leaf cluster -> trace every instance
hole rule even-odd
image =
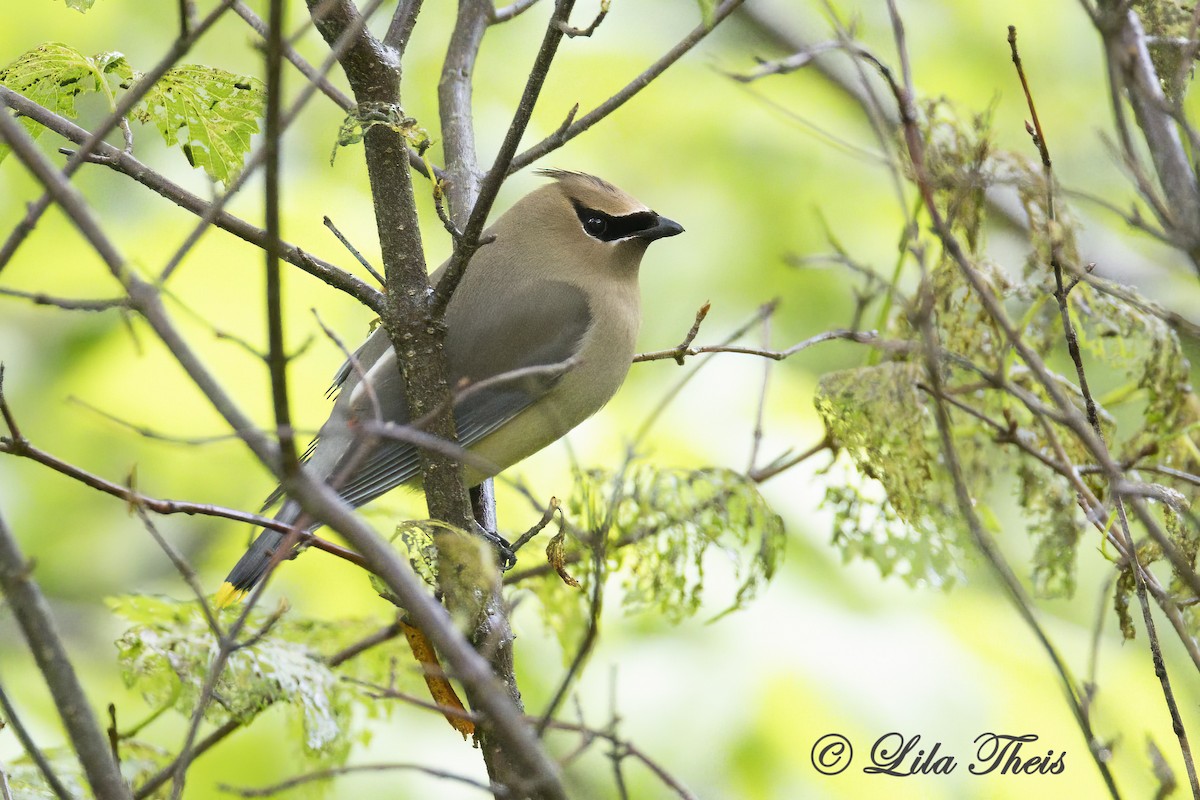
[[[385,683],[391,666],[385,650],[367,651],[334,672],[326,658],[379,628],[377,623],[359,620],[293,620],[282,614],[272,617],[253,611],[247,623],[257,632],[235,648],[209,695],[217,701],[204,705],[205,720],[217,726],[233,720],[245,725],[271,705],[286,706],[292,724],[300,731],[306,757],[324,764],[343,764],[356,737],[351,724],[353,710],[359,706],[360,692],[342,677],[377,683]],[[140,692],[157,715],[169,709],[190,717],[205,693],[212,663],[220,645],[198,604],[148,596],[125,596],[108,601],[112,611],[131,625],[117,641],[118,659],[126,684]],[[222,615],[236,618],[237,608]]]
[[[732,583],[732,598],[722,615],[745,607],[774,575],[784,554],[785,534],[782,518],[770,508],[753,482],[729,469],[659,469],[639,462],[617,473],[597,469],[578,473],[573,493],[562,509],[570,522],[548,547],[552,563],[560,564],[565,576],[552,572],[521,583],[538,597],[545,622],[556,634],[569,659],[593,612],[592,603],[605,583],[612,577],[621,590],[621,604],[627,614],[650,613],[675,624],[699,612],[713,565],[725,565],[723,578]]]
[[[846,558],[863,558],[910,583],[949,587],[962,578],[966,531],[954,499],[954,483],[941,452],[918,320],[927,313],[940,346],[940,378],[965,481],[981,519],[995,531],[1022,527],[1035,544],[1029,568],[1035,588],[1044,596],[1069,596],[1074,590],[1078,544],[1088,535],[1102,547],[1097,521],[1085,519],[1079,505],[1080,483],[1103,503],[1109,490],[1087,448],[1068,426],[1048,412],[1054,401],[936,238],[916,234],[913,223],[906,253],[908,265],[919,273],[920,290],[912,301],[894,306],[884,320],[884,336],[901,344],[880,362],[824,376],[814,401],[840,457],[833,468],[846,473],[829,484],[824,503],[834,514],[834,540]],[[1038,165],[993,146],[988,115],[961,118],[942,100],[923,107],[922,124],[931,184],[938,208],[965,247],[974,275],[1002,300],[1008,322],[1052,370],[1057,387],[1082,411],[1085,405],[1065,343],[1051,262],[1058,263],[1066,277],[1069,307],[1097,406],[1101,427],[1116,459],[1133,468],[1144,466],[1188,503],[1197,497],[1193,482],[1162,476],[1161,468],[1194,474],[1200,466],[1196,445],[1197,400],[1189,381],[1190,366],[1175,332],[1150,301],[1091,276],[1079,258],[1071,212]],[[998,183],[1016,186],[1030,220],[1027,259],[1020,269],[1003,270],[984,255],[988,208],[983,192]],[[1010,493],[1016,497],[1020,519],[1000,519],[992,507]],[[1197,544],[1178,526],[1170,527],[1177,546],[1194,561]],[[1142,564],[1162,556],[1148,547]]]
[[[156,128],[168,146],[178,146],[192,166],[203,169],[211,180],[228,184],[238,176],[265,107],[265,89],[260,80],[208,66],[182,65],[170,69],[149,88],[132,110],[133,119]],[[77,98],[90,94],[102,95],[110,111],[115,110],[119,95],[142,78],[121,53],[108,52],[89,57],[64,44],[46,43],[22,55],[0,71],[0,84],[68,119],[78,118]],[[45,128],[30,119],[21,120],[32,137],[38,137]],[[0,161],[9,153],[9,147],[0,144]]]

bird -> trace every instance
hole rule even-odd
[[[550,181],[521,198],[481,235],[485,244],[473,255],[445,310],[446,336],[444,350],[450,386],[479,388],[460,392],[453,403],[458,443],[475,456],[463,468],[467,486],[474,486],[548,446],[603,407],[618,392],[632,363],[642,315],[638,279],[641,260],[651,242],[683,233],[684,228],[603,179],[581,172],[554,169],[539,171]],[[305,454],[305,469],[328,483],[337,477],[336,492],[352,507],[360,506],[403,484],[420,485],[420,452],[411,443],[381,438],[364,454],[359,452],[356,423],[378,418],[403,425],[411,422],[396,354],[384,328],[379,325],[338,371],[329,394],[337,393],[331,413]],[[264,528],[229,574],[215,597],[219,607],[239,601],[264,577],[285,534]],[[286,498],[274,518],[288,525],[302,516],[298,502]],[[430,278],[435,286],[447,267],[444,263]],[[267,502],[267,508],[282,495],[278,489]]]

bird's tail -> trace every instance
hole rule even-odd
[[[240,602],[264,576],[285,534],[275,530],[263,529],[258,536],[229,573],[216,595],[214,601],[218,609]],[[276,516],[277,520],[288,523],[293,522],[300,512],[295,503],[288,501]]]

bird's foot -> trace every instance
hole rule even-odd
[[[496,532],[489,530],[476,521],[476,533],[495,548],[498,555],[500,568],[502,572],[508,571],[516,564],[517,556],[510,543]]]

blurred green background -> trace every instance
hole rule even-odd
[[[1048,660],[980,563],[968,564],[969,582],[951,591],[913,590],[864,563],[841,563],[821,503],[826,455],[768,481],[761,490],[787,522],[786,568],[751,608],[706,624],[730,600],[730,581],[714,569],[703,614],[677,627],[609,605],[599,647],[577,691],[588,722],[602,727],[615,707],[624,735],[702,798],[1045,798],[1102,796],[1104,790]],[[878,149],[859,108],[809,70],[744,86],[726,76],[785,52],[737,16],[626,107],[539,164],[598,173],[686,227],[688,234],[653,246],[643,266],[644,350],[671,347],[680,340],[705,300],[714,306],[697,341],[715,342],[773,297],[782,301],[771,332],[777,347],[850,322],[856,283],[838,268],[795,270],[784,257],[829,252],[824,223],[860,262],[890,274],[903,221],[886,171],[861,151]],[[131,474],[147,494],[255,510],[274,482],[235,441],[198,445],[150,439],[100,416],[77,400],[174,438],[221,436],[224,425],[144,325],[115,314],[66,313],[0,297],[0,351],[8,398],[25,434],[39,447],[113,481]],[[1134,195],[1103,138],[1111,128],[1101,45],[1078,4],[1017,0],[1007,3],[902,2],[916,85],[925,96],[946,96],[964,112],[993,109],[998,143],[1031,157],[1024,103],[1009,58],[1006,25],[1016,24],[1061,183],[1127,207]],[[167,559],[123,505],[28,461],[0,457],[0,511],[35,564],[96,707],[116,702],[125,725],[147,710],[121,682],[112,641],[122,631],[101,600],[125,592],[189,595]],[[261,253],[215,229],[189,254],[171,285],[171,313],[240,404],[266,427],[270,419],[267,375],[260,362],[218,331],[266,348]],[[362,156],[353,148],[328,161],[341,113],[319,97],[286,135],[284,236],[310,252],[363,273],[319,222],[325,214],[371,259],[376,247]],[[612,13],[591,39],[565,40],[525,142],[553,132],[574,102],[588,110],[637,74],[695,25],[700,13],[690,0],[614,0]],[[763,365],[758,359],[723,355],[702,371],[655,426],[644,452],[657,465],[746,468]],[[1183,769],[1143,638],[1123,644],[1109,612],[1100,641],[1095,730],[1116,747],[1113,769],[1127,797],[1153,794],[1148,738],[1164,751],[1182,781]],[[177,30],[176,3],[102,0],[85,16],[49,0],[5,7],[0,64],[46,41],[60,41],[88,54],[117,49],[142,71],[159,60]],[[295,418],[308,432],[329,413],[323,391],[343,357],[321,333],[312,311],[351,344],[367,333],[371,312],[299,271],[287,270],[285,299],[289,345],[313,342],[290,367]],[[118,174],[90,165],[74,178],[129,261],[148,274],[159,272],[195,224],[192,217]],[[1104,211],[1079,203],[1086,260],[1187,316],[1200,316],[1200,297],[1190,265]],[[61,213],[51,209],[0,279],[6,288],[105,298],[118,288]],[[507,125],[548,13],[545,4],[487,35],[476,74],[476,122],[482,162],[488,163]],[[772,369],[763,455],[812,446],[823,436],[810,399],[819,374],[864,363],[864,349],[836,342],[809,350]],[[216,784],[259,785],[295,774],[302,766],[277,709],[196,762],[186,797],[221,797]],[[671,361],[635,365],[619,397],[569,438],[574,457],[585,465],[615,465],[644,418],[685,373]],[[358,571],[318,552],[281,568],[270,585],[268,604],[285,597],[297,613],[334,618],[388,613]],[[435,716],[403,707],[370,726],[354,760],[421,762],[482,778],[479,755]],[[954,774],[891,778],[849,771],[827,778],[812,769],[809,750],[827,732],[847,735],[861,760],[875,739],[896,730],[961,761]],[[1085,676],[1106,561],[1085,544],[1075,599],[1041,603],[1042,621],[1078,676]],[[455,4],[429,1],[405,60],[405,107],[436,137],[436,87]],[[63,741],[51,703],[10,617],[0,611],[0,679],[45,747]],[[214,589],[252,534],[246,526],[175,515],[159,524]],[[1037,734],[1030,755],[1066,752],[1060,775],[970,775],[965,766],[978,733]],[[530,708],[544,704],[561,677],[561,656],[530,601],[516,610],[518,663]],[[332,796],[478,797],[474,790],[408,773],[340,779]],[[229,14],[187,60],[261,75],[254,34]],[[137,130],[136,156],[204,197],[213,189],[150,129]],[[7,234],[39,192],[18,162],[0,163],[0,230]],[[570,491],[568,449],[558,445],[515,468],[545,497]],[[755,8],[812,42],[829,37],[819,3],[750,1]],[[896,62],[883,2],[839,5],[874,51]],[[424,516],[422,498],[400,491],[366,512],[382,531],[399,515]],[[439,264],[451,247],[419,182],[428,262]],[[612,796],[612,779],[598,756],[574,774],[582,798]],[[501,487],[500,526],[520,532],[537,519],[527,503]],[[1182,668],[1175,685],[1186,724],[1200,731],[1196,675]],[[1015,273],[1026,256],[1021,240],[999,229],[991,234],[996,260]],[[631,797],[669,796],[647,770],[630,766]],[[527,169],[505,184],[501,208],[544,180]],[[1031,549],[1018,526],[1009,525],[1001,544],[1020,567]],[[252,222],[262,218],[257,183],[230,207]],[[163,720],[152,730],[163,747],[179,747],[183,721]],[[311,29],[297,45],[315,63],[325,48]],[[20,753],[11,733],[0,730],[0,765]],[[91,100],[83,105],[85,126],[105,111]],[[63,143],[47,134],[40,144],[51,155]],[[580,2],[577,25],[597,4]]]

